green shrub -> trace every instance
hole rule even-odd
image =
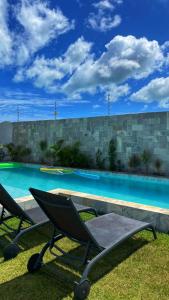
[[[68,167],[74,167],[85,168],[89,167],[89,160],[87,156],[83,153],[81,152],[80,147],[80,142],[76,142],[72,145],[67,145],[61,148],[59,152],[58,151],[58,156],[60,165]]]
[[[116,163],[117,157],[117,148],[116,141],[113,139],[111,139],[109,143],[109,162],[110,170],[112,170],[113,171],[117,169],[117,161]]]
[[[124,171],[125,167],[121,160],[119,160],[121,159],[117,160],[117,168],[116,166],[118,172],[119,170],[120,172]]]
[[[161,173],[161,168],[163,163],[162,160],[161,160],[157,158],[154,163],[156,171],[156,173],[160,175]]]
[[[76,142],[72,145],[62,145],[64,144],[64,140],[60,140],[55,144],[51,146],[48,155],[52,157],[55,165],[59,165],[67,167],[78,167],[85,168],[89,167],[89,160],[87,156],[83,153],[81,152],[80,147],[80,142]]]
[[[49,147],[51,148],[47,151],[47,155],[49,159],[51,159],[53,164],[57,165],[59,162],[59,153],[61,150],[63,146],[64,142],[64,140],[62,139],[58,141],[53,145]]]
[[[12,143],[5,145],[6,149],[7,147],[8,153],[12,161],[22,161],[31,154],[31,149],[23,146],[24,145],[15,145]]]
[[[102,157],[102,152],[99,148],[96,153],[96,165],[98,168],[99,169],[104,169],[105,167],[105,158]]]
[[[139,155],[135,154],[134,154],[130,157],[129,161],[128,166],[129,164],[129,168],[135,171],[137,171],[141,165],[141,159]]]
[[[46,151],[48,146],[47,141],[45,140],[41,140],[39,143],[40,148],[42,152]]]
[[[150,172],[149,171],[149,168],[151,164],[152,160],[152,154],[150,150],[144,150],[141,156],[142,162],[144,166],[146,173]]]
[[[46,156],[48,147],[48,144],[46,140],[42,140],[39,142],[39,146],[41,151],[41,163],[44,163],[46,159],[45,160]]]

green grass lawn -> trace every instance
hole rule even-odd
[[[130,239],[113,251],[94,268],[90,277],[92,284],[89,299],[98,300],[104,299],[109,300],[165,300],[169,300],[169,236],[164,234],[158,234],[158,239],[153,241],[151,232],[143,232]],[[41,270],[34,274],[28,274],[27,269],[27,262],[30,256],[39,251],[47,240],[51,230],[48,225],[40,230],[32,233],[22,240],[20,245],[23,251],[15,259],[8,261],[4,261],[0,252],[1,259],[0,272],[0,300],[40,300],[73,299],[73,281],[78,281],[82,270],[78,268],[76,262],[71,266],[64,263],[61,258],[55,259],[48,253],[45,257],[46,264]],[[58,243],[66,250],[74,254],[80,255],[83,249],[75,243],[65,239]],[[5,245],[8,241],[8,236],[2,235],[0,241],[1,245]]]

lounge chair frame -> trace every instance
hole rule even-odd
[[[16,232],[16,235],[21,231],[23,222],[23,218],[20,218],[19,221],[18,228],[15,230],[7,224],[5,223],[6,221],[11,219],[15,217],[12,215],[6,215],[7,212],[6,211],[4,207],[2,207],[2,209],[0,217],[0,225],[3,225],[8,229],[14,232],[15,234]],[[1,230],[6,231],[5,229],[1,228]]]
[[[20,249],[18,245],[17,244],[21,237],[34,230],[50,222],[48,218],[47,217],[42,221],[38,223],[35,223],[33,219],[26,213],[28,212],[38,208],[37,207],[26,211],[23,210],[9,194],[1,184],[0,185],[0,203],[2,206],[2,210],[0,216],[0,229],[10,235],[12,239],[12,242],[3,249],[4,258],[7,260],[16,257],[20,251]],[[96,217],[97,215],[97,211],[93,208],[81,205],[77,205],[77,208],[79,213],[84,212],[90,213],[95,215]],[[8,224],[5,222],[13,218],[18,218],[18,227],[15,229],[8,225]],[[27,223],[29,227],[22,227],[23,223]],[[41,211],[42,211],[40,207],[39,206],[37,212],[37,213]],[[67,199],[67,197],[61,196],[58,197],[62,198]]]
[[[64,255],[65,254],[64,250],[57,246],[57,242],[63,238],[66,237],[77,242],[81,245],[85,245],[85,252],[83,257],[81,261],[84,266],[84,270],[81,278],[79,283],[75,282],[74,297],[81,300],[86,299],[90,291],[90,283],[88,277],[92,269],[100,259],[107,255],[110,251],[129,238],[138,232],[144,230],[148,230],[152,232],[154,239],[158,238],[157,237],[155,230],[152,224],[143,222],[141,222],[113,214],[108,214],[104,216],[96,218],[97,223],[100,218],[104,218],[116,216],[125,220],[136,221],[141,225],[131,232],[126,235],[121,237],[120,239],[115,242],[112,242],[109,246],[105,247],[101,246],[98,241],[94,237],[92,233],[85,224],[89,222],[84,223],[78,214],[75,206],[71,199],[68,200],[69,204],[68,205],[70,210],[77,219],[79,223],[79,227],[81,231],[85,230],[88,240],[84,241],[83,237],[78,239],[75,233],[74,237],[72,233],[62,229],[59,224],[57,227],[57,216],[56,219],[56,223],[54,220],[54,215],[51,214],[50,206],[56,209],[62,209],[62,203],[58,201],[57,195],[55,195],[56,205],[54,203],[54,198],[51,194],[41,191],[33,189],[30,189],[30,191],[40,206],[54,225],[54,233],[50,241],[48,241],[42,249],[40,253],[36,253],[29,259],[27,267],[29,272],[34,272],[41,268],[43,262],[43,258],[45,254],[48,249],[54,256],[58,256],[53,251],[54,248]],[[96,249],[98,253],[95,257],[88,261],[90,251],[92,247]],[[53,203],[48,204],[51,196]],[[72,255],[68,257],[72,259]]]

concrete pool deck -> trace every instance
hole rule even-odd
[[[141,221],[150,222],[155,226],[156,230],[161,231],[159,232],[169,233],[169,209],[164,209],[152,206],[149,206],[141,204],[119,200],[113,198],[109,198],[101,196],[98,196],[90,194],[78,192],[70,190],[60,189],[56,189],[48,191],[55,194],[60,194],[70,196],[72,200],[77,203],[93,207],[97,209],[101,213],[109,213],[114,212],[118,214],[136,219]],[[17,202],[23,209],[27,209],[32,208],[37,206],[36,202],[31,195],[26,197],[14,198]]]

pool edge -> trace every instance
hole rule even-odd
[[[109,213],[114,212],[124,216],[134,218],[138,220],[152,223],[158,231],[168,233],[169,231],[169,209],[165,209],[152,206],[149,206],[132,202],[128,202],[121,200],[90,194],[78,192],[71,190],[57,188],[49,191],[50,192],[56,194],[61,194],[72,197],[70,198],[78,203],[80,203],[84,205],[91,206],[95,207],[100,213]],[[16,202],[21,205],[23,209],[27,209],[32,208],[38,206],[32,196],[26,196],[24,197],[15,198]]]

